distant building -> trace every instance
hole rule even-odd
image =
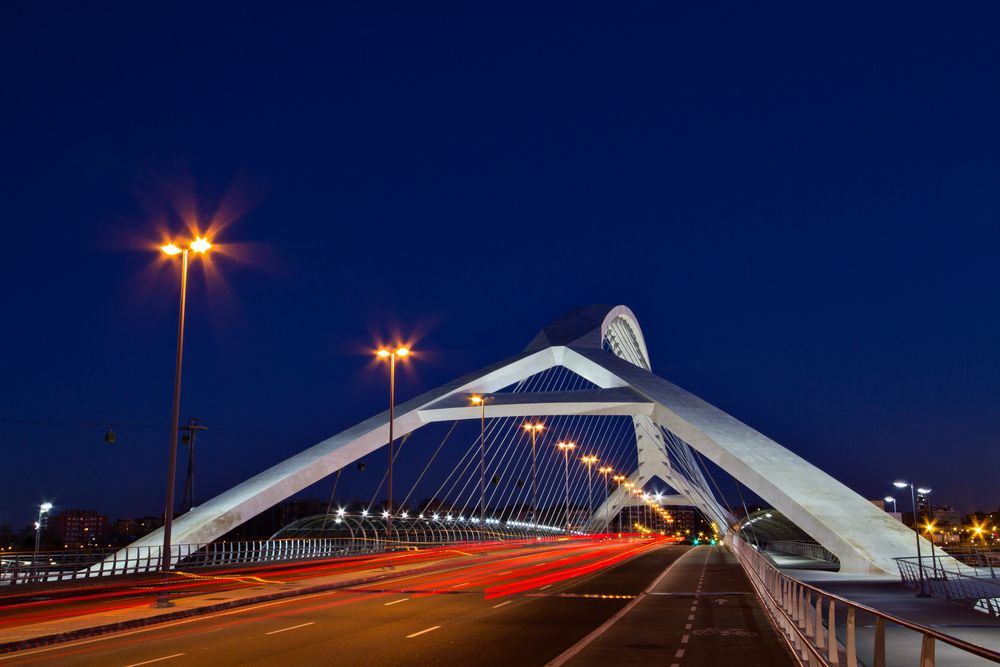
[[[60,544],[66,548],[76,548],[96,546],[106,544],[109,536],[109,525],[107,516],[98,514],[96,510],[63,510],[51,518],[48,522],[48,533],[55,544]]]

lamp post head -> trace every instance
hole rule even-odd
[[[925,496],[931,493],[932,490],[929,488],[923,487],[919,487],[916,489],[918,494],[925,495]]]
[[[526,423],[522,425],[525,430],[531,432],[536,432],[540,431],[544,429],[544,424],[540,423],[536,423],[532,424],[530,423]]]
[[[212,244],[208,240],[203,237],[198,237],[191,243],[190,247],[194,252],[199,253],[204,253],[208,251],[212,246]]]
[[[470,397],[470,401],[475,405],[479,405],[485,402],[485,397],[478,395],[474,395]]]
[[[566,452],[575,448],[577,444],[570,442],[559,442],[556,446]]]
[[[49,502],[45,502],[40,505],[40,512],[45,513],[52,509],[53,505]]]
[[[895,503],[895,498],[891,496],[885,496],[884,499],[885,502],[888,502]]]
[[[898,481],[893,482],[893,484],[896,488],[900,488],[901,489],[911,485],[909,483],[901,480],[896,480]]]
[[[170,256],[173,256],[181,253],[182,251],[178,246],[172,243],[170,243],[160,247],[161,251]]]

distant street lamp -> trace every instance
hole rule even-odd
[[[609,492],[608,476],[613,472],[613,468],[609,466],[599,468],[598,472],[604,477],[604,489],[606,496]],[[610,532],[610,498],[606,498],[605,503],[605,533]]]
[[[911,493],[911,497],[914,519],[914,527],[916,538],[918,564],[917,565],[920,585],[920,589],[916,596],[920,597],[931,597],[926,591],[925,580],[923,573],[918,515],[915,496],[917,491],[923,495],[929,494],[931,490],[922,487],[915,490],[913,484],[900,480],[893,483],[895,487],[901,489],[909,487]],[[932,545],[932,556],[933,554],[933,543]]]
[[[599,461],[598,457],[595,455],[588,455],[581,457],[581,461],[587,466],[588,476],[588,505],[589,509],[588,524],[593,518],[592,474],[592,466]]]
[[[532,523],[537,524],[537,514],[538,510],[537,503],[537,477],[536,454],[536,437],[539,432],[545,428],[543,423],[524,423],[523,428],[530,433],[531,441],[531,465],[532,479],[531,483],[532,505]]]
[[[399,346],[393,351],[381,347],[376,353],[379,359],[389,361],[390,373],[389,429],[388,458],[387,485],[387,510],[385,514],[386,521],[385,542],[385,548],[387,552],[391,541],[392,523],[393,495],[394,434],[394,426],[395,364],[397,358],[405,358],[411,353],[410,349],[404,346]]]
[[[485,481],[485,413],[486,403],[493,398],[485,395],[472,395],[469,400],[474,404],[481,406],[481,427],[480,450],[480,531],[485,531],[486,518]]]
[[[53,506],[51,502],[44,502],[39,507],[38,519],[35,524],[35,529],[36,533],[35,540],[35,546],[34,555],[32,563],[34,565],[36,564],[39,556],[40,544],[40,536],[43,516],[51,510]]]
[[[164,539],[160,562],[160,570],[167,573],[172,565],[171,548],[171,536],[174,508],[174,498],[180,399],[184,333],[186,309],[186,295],[189,257],[189,253],[204,254],[212,248],[212,244],[204,237],[197,237],[188,247],[182,248],[173,243],[162,246],[161,251],[171,257],[181,255],[181,277],[177,343],[176,350],[174,386],[171,421],[169,457],[168,461],[166,502],[164,520]],[[173,607],[165,592],[158,597],[155,607]]]
[[[897,513],[896,499],[891,496],[887,496],[883,498],[885,502],[891,502],[893,507],[893,514]]]
[[[568,468],[568,456],[569,452],[576,447],[575,443],[569,442],[559,442],[556,446],[561,449],[564,455],[564,469],[565,491],[565,502],[564,506],[565,520],[565,530],[569,533],[570,522],[569,499]]]

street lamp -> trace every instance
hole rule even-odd
[[[901,480],[893,482],[894,487],[901,489],[909,487],[911,493],[911,497],[914,519],[914,527],[916,538],[918,565],[917,563],[920,585],[920,589],[916,596],[921,597],[930,597],[925,588],[925,581],[923,573],[919,527],[918,522],[918,516],[915,495],[918,492],[924,495],[929,494],[931,489],[921,487],[915,490],[913,484]],[[933,543],[932,545],[932,556],[933,554]]]
[[[598,472],[604,477],[604,488],[605,494],[609,494],[608,476],[613,472],[613,468],[609,466],[598,468]],[[605,533],[610,532],[610,499],[605,499]]]
[[[186,247],[182,248],[172,242],[161,247],[161,251],[171,257],[181,255],[181,277],[177,344],[176,349],[175,372],[170,437],[170,446],[168,463],[166,503],[164,519],[164,542],[160,562],[160,569],[164,572],[168,572],[171,566],[171,535],[174,507],[174,494],[181,381],[186,303],[187,278],[190,253],[205,254],[212,248],[212,244],[202,236],[197,238]],[[157,600],[156,607],[169,607],[174,605],[167,599],[167,594],[163,593]]]
[[[581,461],[587,466],[588,474],[588,501],[589,513],[588,522],[592,520],[593,510],[592,483],[592,466],[599,461],[598,457],[595,455],[589,455],[581,457]]]
[[[612,479],[618,483],[618,497],[622,496],[621,488],[626,479],[627,479],[625,475],[615,475]],[[618,522],[618,529],[619,537],[622,532],[622,511],[625,503],[621,503],[622,506],[617,508],[618,512],[617,518]]]
[[[481,427],[480,450],[480,531],[484,530],[486,519],[485,514],[486,510],[485,491],[485,413],[486,403],[493,398],[485,395],[472,395],[469,400],[474,404],[481,406]]]
[[[887,496],[883,498],[885,502],[891,502],[893,507],[893,513],[895,514],[897,511],[896,503],[896,499],[891,496]]]
[[[37,563],[40,547],[40,538],[43,515],[49,512],[53,506],[51,502],[44,502],[39,507],[38,519],[35,524],[36,535],[34,555],[32,563],[33,567]]]
[[[537,483],[536,450],[536,435],[545,428],[543,423],[524,423],[523,428],[531,435],[531,459],[532,465],[531,469],[532,477],[531,487],[532,499],[532,523],[537,524]]]
[[[388,552],[392,528],[393,488],[394,440],[394,422],[395,366],[397,358],[405,358],[411,353],[410,349],[404,346],[397,346],[394,352],[382,347],[375,353],[380,360],[388,360],[390,372],[389,430],[387,486],[387,510],[385,514],[386,520],[385,547]]]
[[[565,491],[565,502],[564,507],[565,517],[565,531],[569,532],[570,521],[569,520],[569,495],[568,472],[568,455],[570,451],[576,447],[575,443],[569,442],[559,442],[556,446],[561,449],[564,455],[564,469]]]

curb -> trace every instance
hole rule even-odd
[[[418,569],[383,574],[316,586],[292,591],[286,591],[197,607],[185,610],[165,613],[143,618],[96,626],[9,642],[0,643],[0,654],[4,654],[134,629],[161,624],[188,618],[276,600],[318,593],[376,582],[402,574],[428,573],[445,568],[443,563]],[[481,557],[475,561],[486,560]]]

